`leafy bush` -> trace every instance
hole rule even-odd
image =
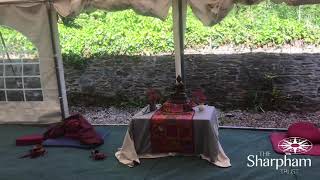
[[[17,54],[21,53],[26,54],[35,55],[38,53],[37,52],[36,48],[28,38],[20,33],[20,32],[13,30],[12,29],[8,27],[0,26],[0,31],[4,39],[6,47],[10,54]],[[6,50],[3,45],[2,41],[0,41],[0,49],[1,55],[5,54],[4,50],[5,51]]]
[[[223,45],[242,45],[253,48],[265,46],[280,46],[286,44],[291,44],[299,40],[307,44],[320,45],[320,28],[319,5],[295,7],[288,6],[281,4],[274,4],[268,1],[258,5],[252,6],[237,5],[227,17],[222,22],[215,26],[211,27],[205,27],[194,15],[190,9],[188,9],[186,35],[186,48],[202,48],[206,47],[213,48]],[[161,21],[155,18],[141,16],[130,10],[119,12],[112,12],[96,11],[92,13],[84,13],[72,21],[79,27],[67,26],[62,23],[60,24],[61,38],[63,50],[63,54],[78,54],[82,57],[87,58],[108,55],[133,55],[142,54],[146,55],[167,52],[173,52],[174,46],[172,27],[172,18],[170,14],[167,20]]]
[[[224,45],[231,45],[252,47],[253,48],[265,46],[281,46],[285,44],[292,44],[296,41],[300,41],[306,44],[320,45],[320,6],[316,5],[293,7],[280,4],[274,4],[267,1],[258,5],[251,6],[237,5],[227,17],[220,23],[212,27],[206,27],[195,17],[190,9],[188,9],[186,35],[186,48],[213,48]],[[141,54],[146,55],[173,51],[174,46],[171,13],[166,21],[162,21],[156,18],[140,16],[131,10],[126,11],[116,12],[97,11],[89,13],[83,13],[74,19],[64,18],[59,21],[60,36],[63,55],[66,61],[71,63],[83,65],[85,59],[105,56],[106,55],[137,55]],[[20,39],[22,37],[8,33],[5,29],[5,35],[7,39],[18,44],[17,46],[30,46]]]

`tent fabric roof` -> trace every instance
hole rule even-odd
[[[114,11],[128,9],[132,9],[138,13],[144,15],[156,17],[163,19],[167,17],[172,0],[55,0],[56,5],[55,6],[58,12],[63,16],[74,15],[78,14],[83,9],[91,7],[98,9],[102,9],[110,11]],[[186,0],[191,7],[195,15],[202,21],[204,25],[211,26],[216,24],[220,22],[226,16],[236,3],[238,3],[250,5],[259,3],[264,0]],[[289,5],[320,4],[320,0],[272,0],[273,2],[278,3],[285,3]],[[65,4],[62,6],[58,4]]]
[[[157,17],[161,19],[165,19],[167,17],[172,0],[51,0],[54,4],[55,8],[60,15],[63,16],[77,15],[84,9],[90,8],[107,10],[108,11],[115,11],[128,9],[132,9],[138,13],[143,15]],[[229,12],[233,8],[234,4],[238,3],[250,5],[259,3],[264,0],[184,0],[191,6],[192,10],[197,17],[202,21],[204,25],[211,26],[220,22]],[[278,3],[284,3],[295,6],[299,5],[312,4],[316,4],[320,3],[320,0],[272,0],[273,2]],[[0,4],[9,3],[33,3],[49,1],[50,0],[0,0]]]

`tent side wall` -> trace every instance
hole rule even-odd
[[[48,8],[47,3],[40,3],[16,4],[0,4],[0,25],[9,27],[18,31],[24,35],[37,47],[39,56],[40,64],[39,63],[41,87],[43,95],[43,101],[0,101],[0,123],[21,123],[25,124],[29,123],[46,124],[61,121],[62,117],[59,94],[59,90],[55,65],[55,57],[60,57],[54,54],[52,43],[48,12]],[[55,29],[52,33],[56,33]],[[62,68],[60,61],[60,65],[56,63]],[[6,78],[4,73],[4,79]],[[26,91],[23,88],[22,91]]]

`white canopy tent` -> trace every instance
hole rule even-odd
[[[204,25],[211,26],[220,22],[228,13],[233,7],[235,3],[252,4],[261,2],[263,0],[0,0],[0,25],[8,26],[20,32],[30,39],[37,48],[39,53],[40,65],[40,74],[43,97],[43,101],[19,102],[0,101],[0,123],[50,123],[59,121],[69,115],[66,94],[62,60],[59,43],[57,24],[57,13],[63,16],[73,16],[79,14],[82,10],[90,8],[99,9],[103,9],[109,11],[115,11],[127,9],[132,9],[138,13],[144,15],[157,17],[164,20],[168,15],[171,5],[173,10],[175,53],[175,58],[176,76],[180,75],[184,80],[184,63],[183,59],[184,53],[184,34],[186,23],[186,17],[187,5],[189,4],[195,15],[202,21]],[[320,0],[272,0],[273,2],[280,3],[284,2],[290,5],[315,4],[320,3]],[[23,92],[27,91],[23,88]]]
[[[5,95],[5,100],[0,102],[0,123],[31,123],[44,124],[62,121],[60,120],[68,115],[68,107],[65,89],[63,67],[59,44],[57,25],[56,12],[47,1],[26,1],[0,0],[0,25],[6,26],[16,30],[24,35],[34,44],[38,51],[38,59],[24,59],[18,63],[7,61],[0,58],[0,64],[3,69],[3,73],[1,78],[4,82],[4,86],[0,89]],[[38,77],[36,74],[30,76],[25,73],[27,67],[31,67],[38,64],[40,73]],[[19,66],[21,72],[14,75],[16,76],[8,76],[6,70],[11,66]],[[28,93],[37,92],[42,92],[42,99],[28,100]],[[10,100],[9,95],[14,92],[22,92],[24,97],[22,100],[16,99]],[[36,88],[25,81],[39,78],[41,83],[40,87]],[[14,83],[18,83],[18,81],[14,82],[8,87],[11,80],[20,80],[21,86],[14,87]],[[17,94],[12,95],[17,97]]]

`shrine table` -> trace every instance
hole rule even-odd
[[[144,109],[135,115],[130,123],[124,139],[122,147],[115,153],[116,158],[118,159],[120,163],[133,167],[136,164],[140,163],[140,158],[154,158],[170,156],[181,155],[196,155],[212,163],[217,166],[222,167],[229,167],[231,166],[229,158],[226,155],[219,141],[218,132],[218,126],[216,109],[212,106],[205,106],[204,111],[199,111],[199,107],[194,107],[195,112],[193,118],[193,129],[194,153],[190,154],[183,154],[175,152],[161,153],[152,153],[151,142],[151,138],[150,127],[152,115],[156,112],[144,113],[145,109]]]

